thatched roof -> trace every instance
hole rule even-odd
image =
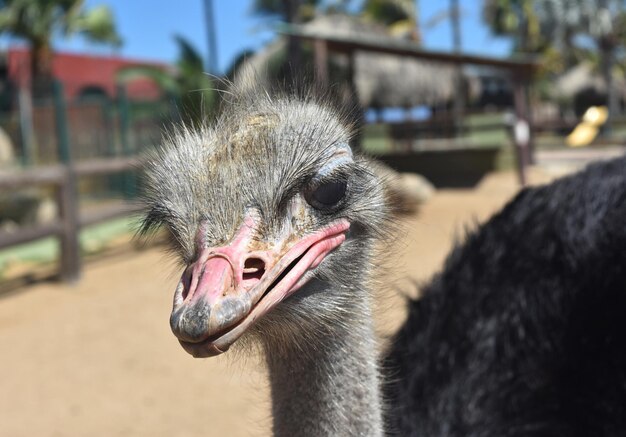
[[[435,105],[451,101],[454,92],[455,72],[454,67],[401,58],[391,55],[381,55],[366,53],[357,53],[355,57],[355,81],[361,103],[366,106],[379,107],[411,107],[421,105]]]
[[[592,89],[601,94],[606,94],[606,84],[600,73],[589,62],[582,62],[564,73],[557,78],[554,83],[554,91],[555,97],[569,99],[583,91]],[[623,77],[614,77],[614,85],[616,90],[622,98],[626,98],[626,83]]]
[[[438,63],[434,63],[391,55],[384,55],[357,51],[355,55],[355,84],[360,102],[364,107],[409,107],[421,105],[434,105],[451,101],[454,91],[455,66]],[[344,15],[329,15],[318,17],[302,26],[306,31],[314,31],[318,37],[366,37],[370,39],[375,35],[380,40],[394,41],[385,28],[372,23],[368,23],[356,17]],[[281,37],[248,60],[242,72],[242,77],[247,77],[255,70],[255,82],[270,82],[271,78],[267,77],[267,66],[271,59],[277,59],[280,53],[285,51],[286,39]],[[347,68],[347,60],[345,56],[331,53],[333,63]]]
[[[381,107],[409,107],[426,104],[436,104],[450,101],[454,91],[454,80],[455,70],[453,66],[432,63],[390,55],[362,52],[356,52],[355,57],[355,83],[360,101],[364,106]],[[318,36],[339,37],[355,37],[362,36],[370,38],[375,34],[381,42],[393,39],[385,28],[345,15],[331,15],[318,18],[304,26],[306,30],[314,31]]]

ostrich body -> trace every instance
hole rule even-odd
[[[384,362],[383,371],[388,373],[383,398],[371,306],[374,281],[385,253],[375,250],[388,236],[395,194],[373,162],[352,153],[349,144],[351,130],[345,116],[314,101],[252,93],[239,95],[213,126],[174,135],[148,165],[145,230],[163,224],[170,231],[172,247],[185,268],[175,293],[170,325],[185,350],[198,358],[224,353],[232,345],[260,345],[268,364],[273,404],[273,431],[278,436],[377,436],[385,434],[432,436],[619,435],[610,431],[626,429],[626,360],[623,346],[626,324],[616,314],[624,308],[623,277],[625,227],[615,219],[626,216],[626,165],[623,160],[613,163],[609,180],[598,177],[598,167],[548,187],[527,190],[453,252],[442,274],[433,281],[420,301],[410,303],[411,313]],[[618,381],[610,388],[591,382],[600,373],[602,381]],[[588,406],[595,415],[585,422],[582,412]],[[603,325],[584,330],[600,315]],[[583,367],[576,372],[571,359],[579,359]],[[595,184],[593,193],[580,187]],[[611,268],[595,255],[616,264]]]
[[[387,427],[400,435],[423,436],[626,436],[626,316],[626,225],[626,157],[615,160],[593,164],[583,171],[546,186],[524,189],[501,211],[467,237],[466,241],[450,254],[442,272],[423,290],[425,298],[410,303],[409,317],[397,336],[383,366],[391,372],[390,384],[384,387],[391,407]]]

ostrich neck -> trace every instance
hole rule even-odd
[[[280,348],[280,353],[272,353],[271,349],[266,350],[269,368],[273,408],[273,427],[275,436],[317,436],[326,435],[349,436],[381,436],[383,432],[376,345],[373,329],[370,306],[363,303],[354,309],[353,316],[347,323],[338,323],[318,341],[293,342]]]

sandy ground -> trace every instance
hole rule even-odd
[[[74,286],[44,283],[24,288],[0,298],[0,436],[237,436],[268,435],[270,427],[270,405],[263,367],[257,360],[235,361],[228,356],[195,361],[182,350],[169,330],[168,321],[172,294],[178,274],[157,248],[138,252],[130,252],[88,264],[82,281]],[[439,268],[455,236],[462,235],[464,227],[486,218],[515,193],[517,187],[512,173],[488,176],[476,190],[441,190],[416,216],[406,221],[403,236],[398,243],[400,250],[394,261],[394,278],[400,290],[410,290],[410,278],[425,281]],[[382,331],[387,332],[395,325],[387,323],[403,310],[399,291],[383,296],[380,308],[385,308]]]

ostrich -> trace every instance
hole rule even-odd
[[[242,348],[259,347],[268,364],[273,410],[273,434],[280,436],[379,436],[385,434],[427,436],[613,436],[626,434],[626,300],[624,270],[626,263],[626,160],[592,166],[585,172],[544,187],[526,189],[489,222],[473,232],[455,250],[420,300],[409,302],[410,314],[382,361],[378,355],[372,320],[372,300],[395,210],[394,189],[374,162],[351,152],[349,116],[316,100],[248,91],[233,98],[215,124],[195,130],[181,128],[149,162],[146,177],[146,213],[142,232],[164,225],[184,270],[175,292],[170,325],[183,348],[196,358],[224,354],[234,344]]]

